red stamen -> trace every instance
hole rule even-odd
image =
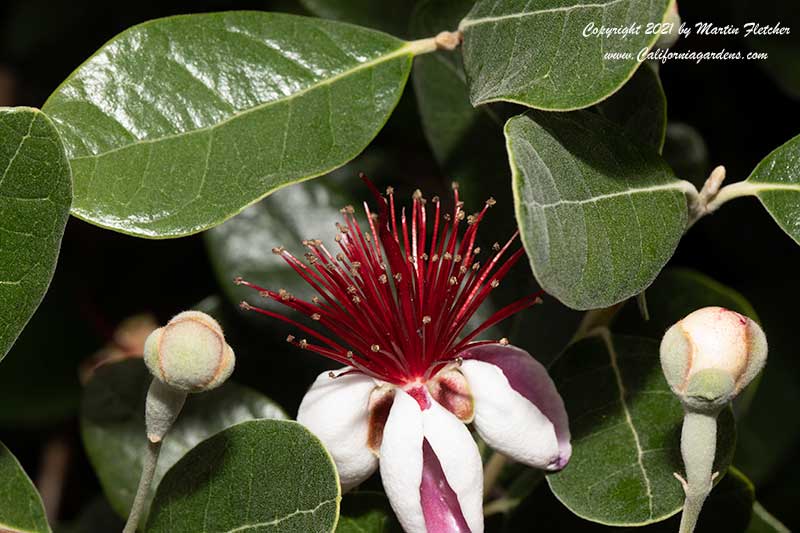
[[[317,240],[304,241],[308,265],[280,247],[273,250],[320,295],[307,302],[281,290],[276,292],[237,278],[236,283],[256,289],[263,296],[306,316],[332,333],[333,339],[277,312],[242,303],[242,307],[282,321],[296,328],[318,344],[289,335],[288,342],[354,368],[344,373],[361,372],[380,380],[400,385],[426,380],[457,359],[465,348],[498,342],[472,340],[489,328],[538,302],[538,295],[524,297],[500,309],[466,335],[464,329],[475,312],[523,254],[522,248],[505,257],[517,234],[502,247],[496,246],[494,255],[482,266],[475,261],[478,250],[475,245],[478,226],[494,200],[490,199],[478,213],[466,217],[456,184],[453,188],[454,206],[452,212],[442,215],[441,202],[435,197],[431,240],[427,239],[427,203],[418,190],[413,193],[410,214],[402,208],[398,225],[392,188],[387,189],[388,200],[382,196],[372,182],[361,174],[377,203],[378,217],[364,204],[370,231],[363,233],[350,205],[342,210],[343,222],[337,223],[339,251],[335,257]],[[459,237],[462,220],[468,225]]]

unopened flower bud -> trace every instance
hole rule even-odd
[[[706,307],[691,313],[668,329],[661,342],[660,351],[662,368],[668,384],[681,401],[685,412],[681,436],[681,450],[685,471],[685,478],[676,472],[676,476],[683,486],[685,497],[679,532],[692,533],[695,529],[703,505],[711,490],[717,474],[712,473],[717,443],[717,415],[761,370],[766,362],[767,342],[763,331],[752,319],[722,307]]]
[[[234,352],[226,342],[221,328],[217,322],[205,313],[194,311],[187,311],[177,315],[165,326],[154,331],[145,342],[144,359],[151,373],[162,382],[180,391],[187,392],[199,392],[212,389],[220,385],[230,376],[235,364]]]
[[[670,328],[663,337],[660,349],[662,368],[665,376],[673,392],[687,405],[694,408],[719,408],[729,402],[755,377],[765,364],[767,353],[767,340],[761,328],[749,318],[733,311],[719,307],[706,307],[690,314]]]
[[[139,484],[123,533],[135,533],[143,513],[147,496],[150,492],[163,440],[175,422],[183,407],[188,393],[210,390],[222,384],[232,373],[235,361],[233,350],[225,341],[222,329],[216,321],[205,313],[194,311],[186,311],[175,316],[163,327],[152,332],[144,343],[144,361],[154,377],[145,400],[145,430],[149,442],[142,459],[142,472]]]
[[[679,35],[679,30],[681,23],[681,19],[678,10],[677,1],[673,1],[669,7],[663,21],[664,26],[662,26],[664,33],[661,34],[655,45],[657,48],[664,49],[670,48],[677,42]]]

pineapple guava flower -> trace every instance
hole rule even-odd
[[[379,468],[387,497],[405,530],[411,533],[483,532],[483,470],[478,448],[466,424],[471,424],[483,440],[495,450],[526,465],[549,470],[564,468],[572,452],[565,406],[545,368],[524,350],[510,345],[507,340],[474,340],[486,329],[539,301],[538,295],[525,296],[496,312],[465,335],[467,324],[487,297],[524,253],[521,248],[510,253],[516,234],[503,246],[496,244],[487,260],[481,263],[475,235],[480,222],[494,201],[490,199],[479,213],[467,216],[454,186],[455,208],[445,215],[438,197],[432,199],[434,215],[429,222],[427,202],[417,190],[410,213],[396,215],[393,190],[387,189],[388,201],[365,179],[378,203],[379,213],[374,215],[365,203],[369,231],[362,231],[351,207],[345,207],[336,240],[340,250],[332,253],[318,240],[305,240],[307,264],[280,247],[273,249],[319,294],[305,302],[284,290],[274,291],[237,279],[266,297],[301,313],[333,334],[329,336],[284,315],[243,302],[242,307],[290,323],[307,338],[287,337],[291,344],[317,353],[345,365],[340,371],[320,374],[299,407],[298,420],[323,440],[337,466],[344,491],[361,483]]]

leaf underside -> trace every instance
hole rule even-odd
[[[658,35],[646,35],[645,28],[646,23],[662,21],[670,0],[608,0],[580,3],[573,0],[479,0],[460,25],[464,35],[464,64],[469,78],[471,99],[474,105],[500,100],[516,102],[537,109],[566,111],[587,107],[607,97],[621,87],[639,66],[637,54],[654,43]],[[640,23],[642,29],[638,34],[602,36],[593,35],[583,36],[584,29],[592,23],[597,27],[621,28]],[[607,52],[628,53],[626,58],[605,58]]]
[[[653,149],[630,140],[618,126],[594,113],[582,111],[566,114],[530,113],[509,119],[505,131],[512,172],[516,214],[521,236],[535,275],[544,290],[572,308],[583,309],[606,307],[639,293],[650,285],[675,250],[687,224],[687,204],[685,192],[690,185],[677,179]]]

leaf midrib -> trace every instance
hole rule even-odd
[[[631,196],[635,194],[641,194],[654,193],[664,191],[677,191],[686,193],[694,190],[694,187],[689,183],[685,181],[678,181],[680,182],[635,189],[629,189],[612,193],[604,194],[581,200],[573,200],[559,199],[558,201],[544,204],[533,201],[536,206],[540,208],[546,208],[555,207],[561,205],[581,205],[598,202],[607,199],[624,196]]]
[[[236,112],[225,118],[211,125],[151,139],[142,139],[135,142],[125,144],[116,148],[100,153],[70,158],[73,161],[77,161],[95,159],[136,146],[156,143],[208,131],[213,131],[231,121],[274,105],[291,101],[321,87],[332,84],[338,81],[363,70],[371,68],[405,55],[414,56],[414,42],[404,42],[404,44],[392,52],[358,64],[331,77],[323,79],[289,95],[261,103],[252,107]],[[61,122],[59,118],[53,117],[56,121]]]
[[[526,11],[511,14],[471,19],[467,15],[458,26],[462,31],[468,27],[483,24],[499,22],[501,21],[515,19],[544,14],[562,12],[568,13],[575,10],[582,9],[602,8],[603,9],[626,0],[611,0],[606,3],[584,4],[578,4],[570,6],[564,6],[556,8],[545,9],[533,11]]]
[[[642,447],[638,432],[635,426],[626,401],[627,393],[626,389],[618,363],[618,358],[611,334],[608,329],[599,330],[599,334],[605,345],[609,354],[610,366],[613,372],[619,393],[619,401],[621,405],[626,422],[630,429],[635,443],[637,454],[637,462],[644,481],[648,500],[649,514],[648,519],[652,519],[654,516],[652,487],[643,461],[643,457],[645,452]]]
[[[256,528],[273,526],[290,519],[296,516],[308,514],[314,514],[324,506],[336,502],[336,498],[332,498],[321,502],[318,505],[311,509],[299,509],[287,515],[269,521],[244,525],[227,531],[226,533],[236,533]]]
[[[788,191],[800,193],[800,183],[796,184],[773,182],[767,182],[749,181],[744,182],[748,184],[747,191],[751,191],[755,196],[762,192],[777,191]]]

